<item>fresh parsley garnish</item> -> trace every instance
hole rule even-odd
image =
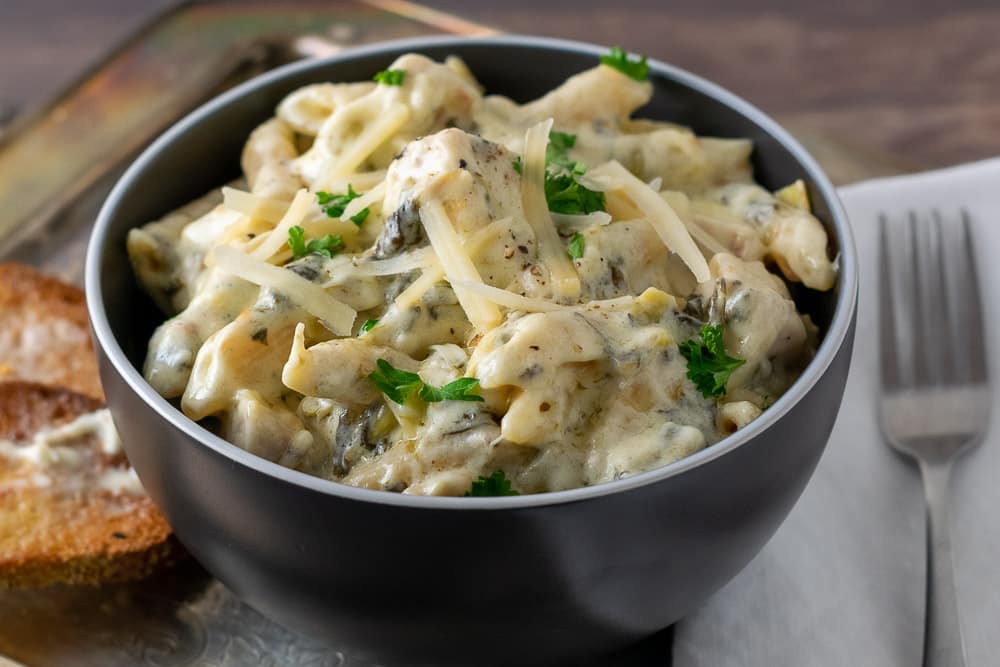
[[[575,146],[576,135],[555,131],[551,131],[549,137],[549,143],[546,150],[546,164],[544,184],[544,190],[549,210],[557,213],[570,214],[583,214],[605,210],[604,193],[591,190],[579,183],[578,178],[586,172],[587,167],[584,163],[573,160],[568,154],[569,150]],[[519,174],[523,174],[523,163],[519,156],[513,163],[514,170]]]
[[[567,246],[567,254],[573,259],[580,259],[583,257],[585,249],[585,238],[581,233],[577,232],[574,235]]]
[[[419,397],[426,402],[437,402],[449,400],[466,401],[484,401],[478,394],[472,393],[478,388],[479,380],[471,377],[463,377],[440,387],[435,387],[425,384],[420,388]]]
[[[351,184],[348,184],[348,190],[346,194],[332,194],[327,192],[321,191],[316,192],[317,201],[320,207],[329,218],[338,218],[342,216],[349,203],[362,195],[353,190]]]
[[[557,131],[550,131],[549,138],[549,143],[547,147],[547,160],[552,161],[566,157],[566,152],[575,146],[576,140],[576,135]]]
[[[379,323],[379,319],[367,319],[361,326],[359,330],[359,336],[366,333],[370,331]]]
[[[649,69],[646,56],[640,56],[635,60],[630,60],[627,53],[619,47],[616,46],[611,48],[609,53],[600,57],[600,63],[607,65],[638,81],[645,81],[648,76]]]
[[[397,369],[384,359],[378,359],[376,363],[377,369],[368,375],[369,379],[388,397],[395,402],[401,404],[405,403],[414,392],[418,390],[424,385],[418,374]]]
[[[604,193],[591,190],[580,183],[577,179],[586,172],[586,166],[582,163],[576,161],[570,169],[547,170],[544,186],[545,194],[550,211],[566,214],[585,214],[605,210],[605,198]]]
[[[680,354],[687,360],[687,375],[706,398],[723,396],[726,391],[726,384],[731,374],[738,368],[744,364],[745,360],[729,357],[724,350],[722,327],[705,325],[700,330],[700,342],[693,339],[684,342],[679,345]]]
[[[587,166],[583,163],[573,160],[567,152],[574,147],[576,142],[576,135],[555,131],[551,131],[549,137],[549,143],[546,150],[546,168],[544,188],[549,209],[554,212],[566,214],[585,214],[605,209],[604,194],[589,189],[579,183],[578,178],[586,172]]]
[[[482,397],[472,392],[478,387],[478,378],[461,378],[440,387],[435,387],[424,383],[418,374],[397,369],[384,359],[378,359],[376,363],[377,369],[367,376],[384,394],[396,403],[403,404],[416,392],[420,399],[428,403],[448,400],[469,401],[484,401]]]
[[[359,227],[363,225],[368,216],[370,212],[369,207],[365,207],[349,218],[353,223]]]
[[[473,482],[470,489],[465,495],[467,497],[484,497],[507,496],[515,496],[520,494],[512,489],[511,482],[506,478],[505,473],[501,470],[497,470],[488,477],[480,476],[477,480]]]
[[[381,84],[397,86],[403,85],[406,74],[406,70],[396,70],[390,69],[377,72],[372,79]]]
[[[305,241],[304,237],[305,231],[301,226],[292,226],[288,232],[288,245],[291,250],[295,259],[311,254],[319,254],[329,259],[340,250],[344,244],[341,236],[328,234],[321,238]]]

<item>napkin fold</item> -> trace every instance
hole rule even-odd
[[[919,211],[937,207],[949,222],[962,206],[970,212],[977,245],[991,379],[1000,379],[1000,268],[994,253],[1000,250],[1000,158],[926,173],[866,181],[839,190],[854,230],[861,268],[858,324],[852,365],[841,410],[826,451],[799,502],[774,537],[743,572],[675,628],[674,667],[807,667],[811,666],[890,667],[920,664],[922,655],[925,582],[925,519],[921,481],[916,466],[890,451],[881,437],[878,421],[878,249],[877,218],[880,211],[895,216],[910,208]],[[954,469],[950,509],[957,592],[970,665],[996,665],[1000,654],[1000,424],[995,414],[983,445],[958,460]]]

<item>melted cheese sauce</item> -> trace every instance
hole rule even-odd
[[[478,478],[501,470],[521,494],[592,485],[634,474],[686,457],[751,422],[793,382],[815,350],[816,330],[791,299],[786,280],[824,291],[836,280],[824,229],[798,198],[778,197],[753,182],[747,140],[701,137],[678,125],[630,117],[652,96],[652,87],[602,65],[581,73],[540,99],[521,106],[502,96],[485,96],[465,66],[451,58],[442,65],[410,53],[391,66],[407,73],[401,86],[367,83],[317,84],[292,93],[278,107],[277,116],[253,132],[243,153],[246,192],[227,187],[224,199],[210,195],[129,235],[128,249],[140,281],[170,317],[152,337],[144,371],[151,384],[194,419],[213,418],[223,436],[260,456],[319,476],[362,487],[418,494],[464,495]],[[565,157],[588,166],[575,182],[603,194],[606,210],[583,215],[548,212],[543,158],[548,128],[576,137]],[[705,397],[692,382],[678,344],[696,337],[705,324],[724,326],[725,352],[746,362],[729,377],[723,397]],[[484,401],[393,402],[368,377],[381,359],[437,388],[463,377],[475,377]],[[310,240],[338,234],[344,247],[338,255],[293,257],[286,241],[293,220]],[[359,195],[334,212],[323,210],[316,193],[347,194]],[[583,241],[580,257],[564,254],[575,234]]]

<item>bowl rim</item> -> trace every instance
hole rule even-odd
[[[261,74],[206,102],[170,127],[142,152],[118,180],[99,211],[87,248],[85,271],[86,299],[94,336],[115,371],[139,397],[173,427],[222,456],[259,473],[316,492],[353,501],[432,510],[486,510],[523,509],[579,502],[635,490],[682,474],[725,455],[757,437],[785,415],[817,383],[831,365],[851,330],[858,295],[858,270],[856,250],[848,219],[832,183],[808,152],[788,132],[757,107],[719,85],[683,69],[655,59],[648,60],[652,74],[665,77],[708,96],[745,116],[789,151],[829,205],[833,225],[839,238],[837,299],[831,323],[813,359],[793,384],[763,415],[735,433],[687,457],[658,468],[618,480],[566,490],[506,497],[453,497],[409,495],[355,487],[294,470],[248,452],[193,421],[156,392],[129,361],[110,327],[101,290],[101,262],[111,222],[119,202],[138,174],[168,145],[209,114],[234,102],[262,86],[303,71],[339,62],[388,52],[447,46],[457,47],[497,44],[547,49],[597,57],[607,52],[607,47],[579,41],[513,34],[476,37],[441,35],[391,40],[352,48],[328,57],[298,61]]]

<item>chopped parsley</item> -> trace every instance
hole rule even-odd
[[[585,249],[585,238],[581,233],[577,232],[574,235],[567,246],[567,253],[571,259],[580,259],[583,257]]]
[[[569,157],[568,151],[575,146],[576,135],[555,131],[551,131],[549,137],[549,143],[546,150],[546,164],[544,184],[544,190],[549,210],[557,213],[570,214],[584,214],[605,210],[604,193],[591,190],[579,183],[578,178],[586,172],[587,167],[584,163],[576,161]],[[513,163],[514,171],[523,175],[523,163],[519,156]]]
[[[406,70],[398,70],[390,69],[377,72],[372,79],[381,84],[397,86],[402,86],[404,82],[406,74]]]
[[[575,146],[576,139],[576,135],[557,131],[550,131],[549,139],[549,143],[547,147],[547,160],[553,160],[562,157],[564,158],[567,151]]]
[[[605,210],[605,200],[604,193],[591,190],[580,183],[577,179],[586,172],[586,166],[579,162],[574,162],[572,168],[568,170],[560,168],[556,170],[548,169],[546,173],[544,188],[546,198],[550,211],[566,214],[585,214]]]
[[[482,397],[472,392],[478,388],[478,378],[461,378],[440,387],[434,387],[423,382],[418,374],[397,369],[384,359],[378,359],[376,363],[377,369],[367,376],[388,398],[399,404],[403,404],[416,392],[420,399],[429,403],[449,400],[468,401],[484,401]]]
[[[379,323],[379,319],[367,319],[361,326],[359,330],[359,336],[364,334],[370,331]]]
[[[501,470],[497,470],[488,477],[480,476],[477,480],[473,482],[470,489],[465,495],[467,497],[484,497],[507,496],[515,496],[520,494],[512,489],[510,480],[507,479],[505,473]]]
[[[360,227],[362,226],[370,213],[369,207],[365,207],[349,218],[351,222]]]
[[[640,56],[635,60],[629,59],[628,55],[624,50],[616,46],[611,48],[609,53],[600,57],[600,63],[607,65],[638,81],[645,81],[648,76],[649,69],[646,56]]]
[[[484,401],[482,397],[477,394],[473,393],[478,387],[478,379],[470,377],[462,377],[439,388],[424,384],[419,391],[420,398],[426,402],[439,402],[448,400],[467,401]]]
[[[726,384],[731,374],[746,361],[727,356],[724,348],[722,327],[705,325],[700,330],[700,342],[693,339],[684,342],[679,345],[680,354],[687,360],[687,375],[706,398],[723,396],[726,392]]]
[[[292,226],[288,232],[288,245],[291,250],[295,259],[311,254],[319,254],[329,259],[340,250],[344,244],[341,236],[328,234],[321,238],[305,241],[304,237],[305,231],[301,226]]]
[[[349,203],[362,195],[353,190],[351,184],[348,184],[348,190],[346,194],[333,194],[322,191],[316,192],[317,201],[320,207],[329,218],[338,218],[342,216]]]
[[[553,131],[549,134],[549,143],[546,150],[546,170],[544,188],[549,209],[554,212],[566,214],[583,214],[605,210],[604,193],[593,191],[580,184],[577,179],[586,172],[587,166],[583,163],[573,160],[567,152],[574,147],[576,142],[576,135]]]

